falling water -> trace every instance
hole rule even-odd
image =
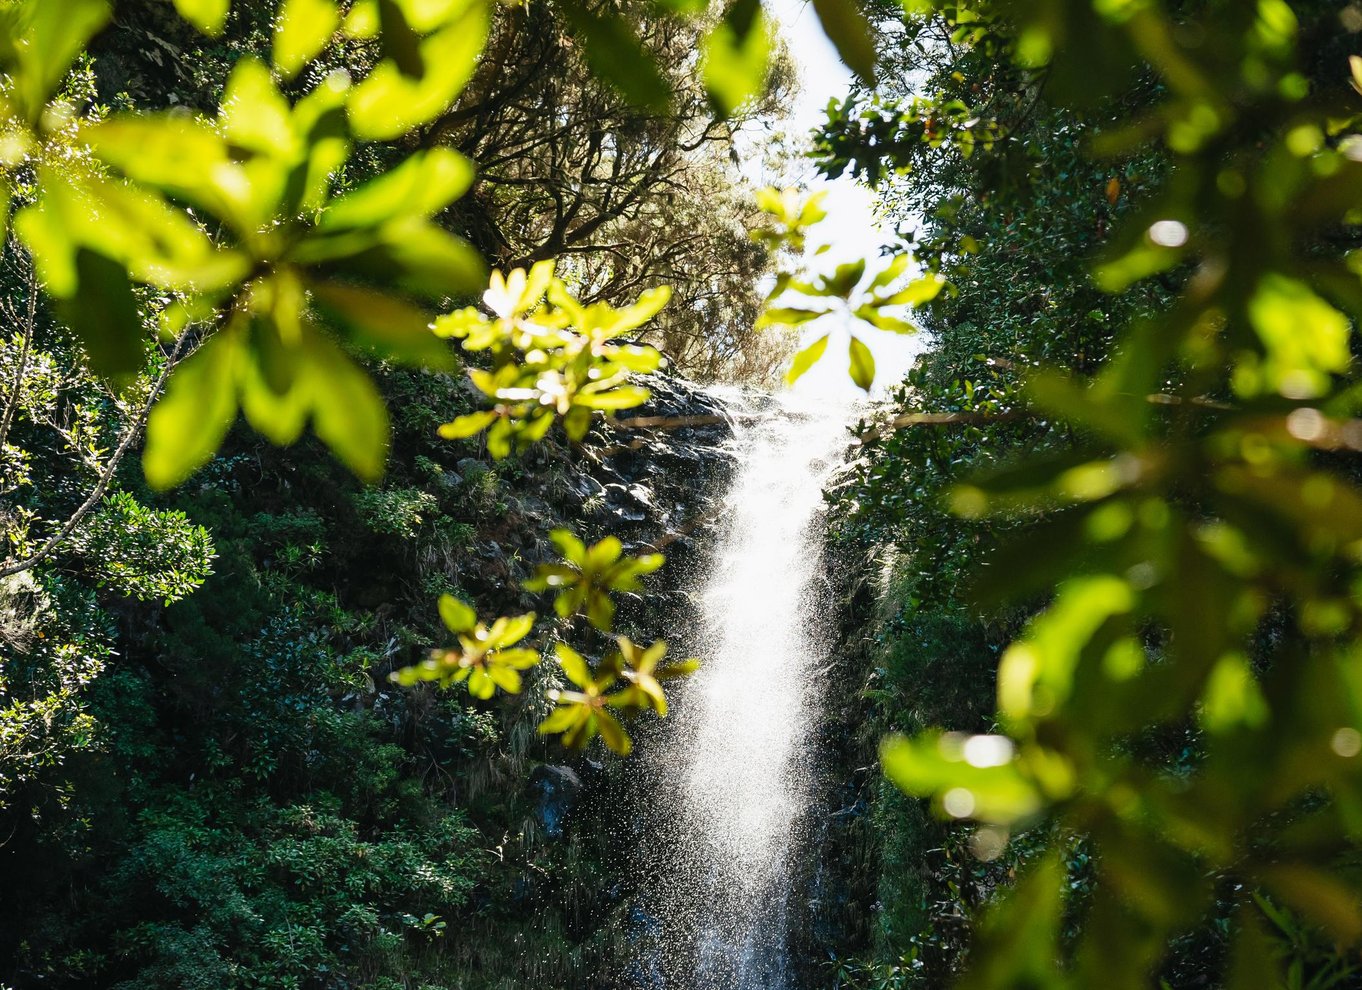
[[[723,502],[722,535],[700,595],[701,627],[694,636],[704,665],[677,707],[663,774],[668,795],[665,802],[677,839],[654,881],[662,890],[669,990],[792,990],[794,977],[788,945],[813,775],[809,746],[816,717],[817,671],[824,663],[821,505],[823,488],[845,445],[846,405],[817,405],[788,396],[754,409],[750,400],[730,399],[739,417],[734,440],[737,472]]]

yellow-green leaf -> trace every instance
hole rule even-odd
[[[785,376],[787,384],[792,385],[810,369],[824,355],[830,338],[826,333],[796,354],[788,371]]]
[[[212,36],[218,36],[224,29],[230,6],[230,0],[174,0],[175,5],[181,16],[203,33]]]
[[[481,411],[460,416],[448,423],[441,425],[438,429],[438,434],[445,439],[463,439],[476,435],[489,426],[499,417],[495,411]]]
[[[875,85],[875,48],[872,28],[856,0],[813,0],[813,6],[824,32],[837,50],[845,64],[855,72],[867,86]]]
[[[446,344],[432,332],[430,316],[421,310],[398,298],[367,288],[327,282],[313,284],[314,299],[325,312],[352,331],[360,343],[382,358],[438,370],[448,370],[454,368],[454,359]]]
[[[308,355],[313,395],[314,429],[318,437],[332,449],[358,477],[367,481],[376,481],[382,475],[387,456],[389,427],[387,413],[382,398],[370,377],[336,346],[317,333],[308,335]]]
[[[291,79],[324,49],[339,26],[339,14],[333,0],[285,0],[275,26],[273,45],[273,62],[284,79]]]
[[[234,329],[229,328],[210,339],[171,372],[165,392],[149,414],[142,463],[147,482],[155,489],[168,489],[184,481],[213,456],[236,416],[235,377],[242,354],[241,337]]]
[[[472,607],[450,595],[446,594],[440,597],[438,601],[438,608],[441,619],[450,631],[456,633],[462,633],[471,630],[476,624],[476,614]]]
[[[397,217],[431,217],[464,194],[474,179],[474,167],[466,157],[450,149],[436,148],[412,155],[391,170],[331,202],[319,225],[324,230],[372,227],[386,223]]]
[[[868,391],[873,383],[875,374],[875,364],[873,356],[869,348],[859,338],[852,336],[849,344],[850,372],[851,378],[862,389]]]

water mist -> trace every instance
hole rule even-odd
[[[728,401],[737,418],[733,442],[737,470],[722,501],[720,534],[709,571],[695,590],[701,619],[688,644],[704,663],[678,703],[658,749],[652,799],[659,808],[668,847],[645,878],[663,932],[659,979],[646,981],[673,990],[794,990],[794,967],[789,948],[792,907],[807,854],[808,810],[814,796],[814,761],[810,750],[817,718],[818,671],[824,664],[826,594],[821,572],[823,561],[822,490],[846,447],[847,405],[819,404],[788,395],[756,403],[735,393]]]

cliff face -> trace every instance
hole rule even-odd
[[[464,988],[593,987],[629,953],[629,922],[617,787],[632,771],[630,761],[569,753],[535,734],[551,669],[532,672],[523,695],[478,703],[463,690],[399,689],[385,675],[446,640],[433,606],[444,591],[475,603],[482,617],[538,610],[544,646],[556,632],[551,600],[520,588],[537,563],[557,557],[547,531],[562,526],[591,541],[613,532],[635,551],[659,545],[670,557],[643,594],[621,603],[617,630],[645,641],[685,624],[687,571],[703,553],[710,502],[732,466],[723,404],[702,388],[675,378],[655,377],[652,402],[633,413],[634,427],[603,427],[578,446],[551,436],[522,456],[494,463],[475,444],[439,441],[434,426],[468,409],[471,399],[459,379],[393,370],[382,375],[394,422],[393,456],[383,485],[361,489],[325,452],[306,445],[281,452],[242,434],[170,503],[213,532],[216,570],[201,590],[173,607],[100,599],[119,660],[87,689],[96,743],[29,793],[0,825],[0,869],[8,892],[0,907],[0,984],[31,987],[291,985],[322,988],[446,985]]]

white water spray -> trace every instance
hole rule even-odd
[[[791,990],[793,977],[789,948],[793,896],[813,789],[809,745],[816,718],[817,671],[826,663],[821,511],[823,486],[842,459],[849,409],[842,403],[821,405],[787,395],[758,410],[735,396],[737,473],[723,503],[722,535],[701,594],[701,628],[694,639],[703,665],[677,709],[665,769],[679,847],[661,868],[665,891],[669,990]]]

